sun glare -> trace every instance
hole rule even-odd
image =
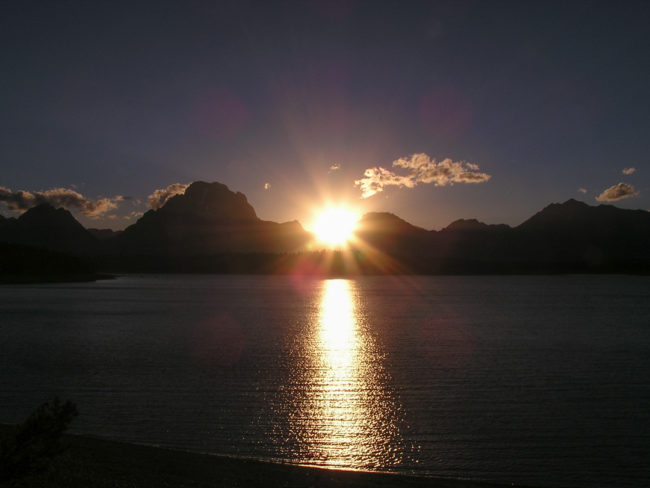
[[[318,240],[331,246],[341,246],[348,242],[352,237],[359,217],[352,211],[342,208],[330,208],[318,214],[313,230]]]

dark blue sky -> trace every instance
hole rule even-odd
[[[607,189],[619,183],[630,184],[604,196],[620,207],[650,209],[649,163],[650,2],[434,2],[331,1],[327,2],[23,2],[2,2],[0,20],[0,184],[10,196],[20,189],[32,192],[69,188],[92,200],[122,195],[133,198],[114,202],[115,207],[94,220],[71,208],[86,225],[121,228],[135,220],[128,215],[146,210],[147,195],[176,182],[218,181],[246,194],[262,219],[281,221],[297,219],[308,226],[313,210],[329,199],[368,210],[387,210],[425,228],[439,228],[460,217],[517,224],[548,203],[576,198],[592,204]],[[472,183],[454,176],[446,184],[438,178],[445,168],[431,162],[427,168],[396,168],[392,162],[422,152],[439,162],[447,157],[460,164],[455,169],[489,175]],[[363,200],[356,182],[370,168],[383,167],[390,176],[379,184],[384,190]],[[6,206],[0,206],[3,215],[13,215]]]

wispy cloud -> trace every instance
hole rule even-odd
[[[341,167],[342,166],[338,163],[334,163],[329,167],[329,171],[336,171],[340,169]]]
[[[596,198],[597,201],[606,202],[616,201],[636,196],[638,192],[632,185],[624,183],[619,183],[606,189],[598,196]]]
[[[587,189],[583,188],[579,188],[578,191],[579,192],[583,194],[586,194],[587,193]]]
[[[622,173],[624,175],[629,175],[633,174],[636,170],[637,169],[633,167],[623,168]]]
[[[267,181],[264,185],[264,189],[266,190],[270,190],[271,188],[271,184],[268,182]]]
[[[124,216],[123,219],[128,220],[141,217],[144,213],[139,211],[133,211],[129,214]]]
[[[74,190],[65,188],[54,188],[49,190],[32,192],[23,190],[13,191],[8,188],[0,187],[0,202],[5,203],[8,208],[13,211],[23,211],[43,203],[49,204],[55,207],[63,207],[67,209],[76,209],[80,211],[85,215],[92,217],[98,217],[118,207],[116,203],[128,199],[120,195],[110,198],[103,198],[95,200],[89,199]]]
[[[155,190],[152,194],[147,197],[148,204],[151,209],[156,210],[162,207],[168,200],[174,196],[179,194],[183,194],[189,185],[189,184],[174,183],[163,189],[159,189]]]
[[[448,158],[438,162],[424,153],[420,153],[393,161],[392,167],[406,170],[406,174],[401,175],[389,169],[381,167],[366,168],[363,178],[355,181],[355,186],[360,187],[364,199],[382,191],[388,186],[394,186],[412,188],[421,183],[428,184],[432,183],[436,186],[445,186],[457,183],[483,183],[490,179],[491,175],[479,172],[479,165],[461,161],[453,161]]]

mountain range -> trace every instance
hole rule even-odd
[[[315,252],[308,249],[314,238],[297,221],[278,223],[260,219],[244,195],[220,183],[194,182],[183,194],[172,197],[160,209],[147,211],[137,222],[120,233],[105,229],[85,229],[67,210],[43,204],[30,209],[17,218],[0,218],[0,242],[29,246],[83,257],[103,271],[276,272],[353,273],[469,273],[650,272],[650,211],[627,210],[608,205],[591,206],[573,199],[549,205],[518,226],[488,225],[473,219],[461,219],[436,232],[419,228],[390,213],[368,213],[360,220],[347,257],[338,252]]]

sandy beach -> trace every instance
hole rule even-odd
[[[73,435],[65,435],[67,450],[54,461],[48,471],[14,481],[8,486],[23,487],[96,487],[127,488],[154,487],[297,487],[379,487],[492,488],[505,487],[505,485],[474,481],[441,479],[384,473],[324,469],[190,452],[124,443]],[[10,426],[0,426],[0,432],[4,438],[10,430]]]

